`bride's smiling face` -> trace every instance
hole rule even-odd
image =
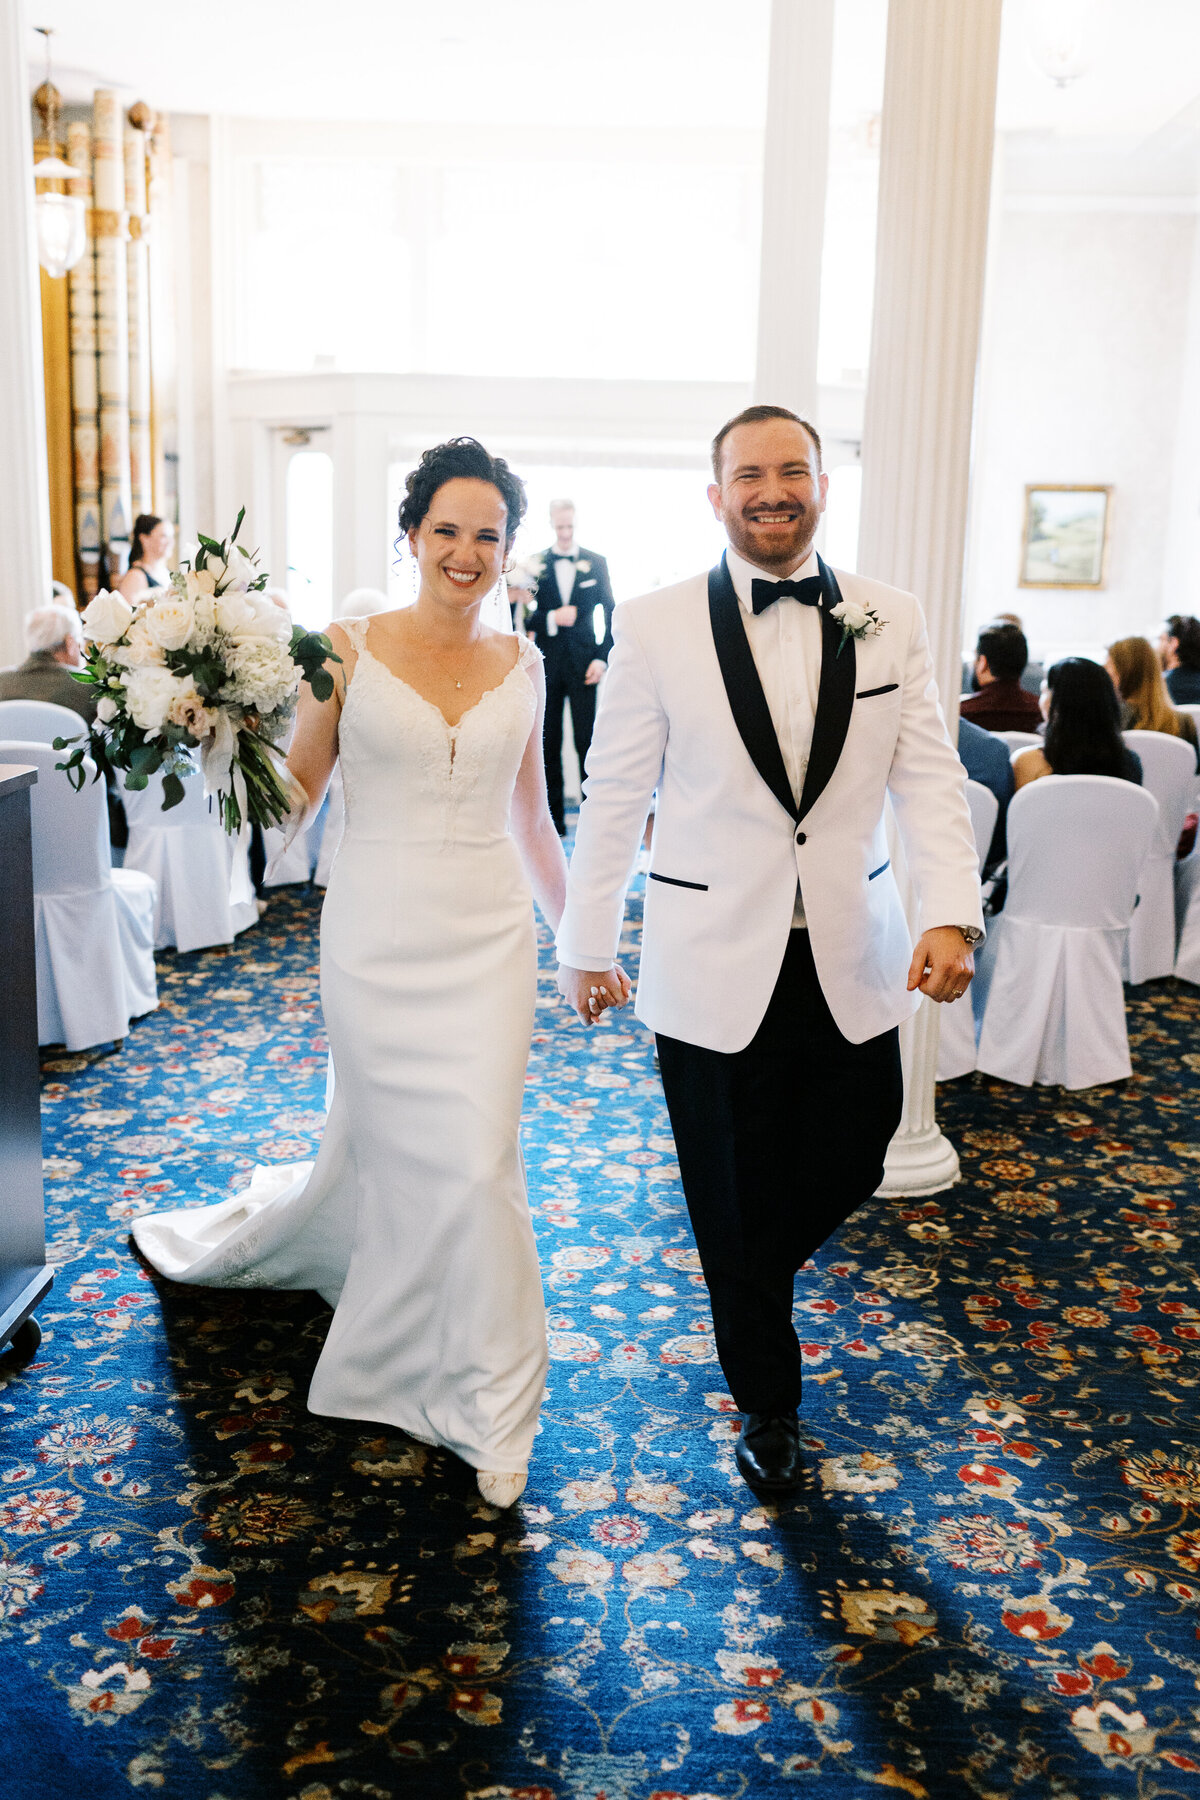
[[[456,477],[438,488],[420,525],[408,533],[410,548],[417,561],[423,587],[441,602],[462,606],[480,601],[500,580],[507,554],[508,515],[505,501],[499,490],[486,480]]]

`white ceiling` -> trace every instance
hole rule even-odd
[[[43,71],[37,23],[55,27],[55,75],[68,100],[84,100],[100,84],[168,110],[265,118],[601,127],[761,126],[764,104],[770,0],[500,0],[254,0],[26,0],[33,80]],[[1165,130],[1200,94],[1200,0],[1092,0],[1099,28],[1096,66],[1066,90],[1058,90],[1030,64],[1026,48],[1026,11],[1057,0],[1006,0],[998,119],[1003,130],[1135,144]],[[887,0],[838,0],[838,48],[834,92],[834,122],[848,123],[879,108]]]

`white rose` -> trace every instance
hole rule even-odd
[[[178,650],[186,644],[194,628],[194,612],[186,597],[171,593],[166,597],[157,601],[144,613],[144,624],[151,638],[162,650]]]
[[[109,724],[118,716],[120,709],[116,701],[108,696],[104,696],[98,703],[96,709],[96,720],[102,724]]]
[[[126,634],[126,641],[111,654],[110,660],[127,667],[162,666],[164,660],[162,651],[149,632],[144,616],[137,616]]]
[[[863,629],[869,621],[869,613],[858,602],[844,598],[840,604],[832,609],[832,615],[850,630],[855,631]]]
[[[131,670],[126,680],[126,697],[128,710],[135,724],[142,730],[152,735],[160,731],[178,694],[191,688],[189,682],[179,680],[163,667],[148,666]]]
[[[212,596],[216,584],[212,572],[207,568],[199,571],[189,568],[186,573],[185,581],[187,595],[194,605],[201,596]]]
[[[106,590],[100,590],[82,613],[84,636],[101,645],[112,644],[121,638],[131,623],[133,616],[132,608],[121,596]]]

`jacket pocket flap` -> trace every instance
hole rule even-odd
[[[700,891],[708,891],[708,884],[684,880],[663,875],[650,870],[649,875],[650,880],[673,886]]]
[[[896,691],[899,685],[896,681],[868,690],[859,691],[856,695],[855,699],[864,699]]]

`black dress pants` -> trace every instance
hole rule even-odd
[[[793,930],[765,1017],[751,1042],[741,1051],[724,1054],[661,1035],[657,1039],[662,1080],[679,1158],[683,1188],[710,1297],[718,1357],[732,1396],[742,1412],[785,1413],[799,1406],[802,1356],[792,1321],[794,1276],[803,1263],[879,1185],[886,1151],[901,1118],[903,1089],[897,1029],[856,1045],[841,1036],[821,991],[806,930]]]
[[[564,650],[558,654],[548,653],[546,661],[546,705],[543,730],[543,743],[549,810],[561,834],[564,826],[564,803],[562,758],[564,701],[569,702],[574,743],[582,776],[595,721],[597,686],[586,684],[582,670],[578,671]]]

